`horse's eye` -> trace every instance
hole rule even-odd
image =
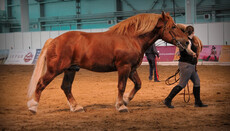
[[[173,26],[172,29],[175,29],[176,27],[177,26]]]

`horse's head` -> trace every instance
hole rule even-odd
[[[177,27],[172,18],[169,14],[170,13],[165,14],[165,12],[162,12],[161,18],[159,20],[157,24],[158,29],[159,27],[159,32],[161,36],[161,38],[165,41],[174,45],[175,45],[181,49],[185,49],[187,48],[188,36],[184,33],[183,33],[181,29]]]

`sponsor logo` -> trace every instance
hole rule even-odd
[[[33,56],[33,55],[30,51],[29,53],[25,55],[24,60],[26,62],[28,62],[32,60]]]

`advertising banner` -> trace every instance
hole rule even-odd
[[[5,64],[22,64],[27,65],[32,64],[33,61],[36,53],[36,50],[28,49],[30,50],[10,50],[9,53],[7,60],[6,59]]]
[[[208,61],[218,61],[221,53],[221,47],[223,46],[219,45],[203,45],[203,48],[199,56],[199,60]],[[176,48],[175,56],[174,57],[174,61],[180,60],[179,59],[179,53],[180,55],[179,50],[180,49]]]
[[[0,50],[0,64],[4,64],[4,63],[6,60],[8,56],[9,52],[9,50],[7,49],[2,49],[4,50]]]
[[[32,64],[36,64],[36,60],[37,61],[39,56],[41,52],[41,49],[36,49],[36,53],[33,61]]]
[[[219,59],[220,54],[221,50],[221,45],[204,45],[199,57],[199,59],[202,59],[204,61],[218,61]]]
[[[160,47],[156,47],[159,53],[160,59],[157,61],[162,62],[166,62],[173,61],[176,49],[176,47],[174,46],[158,46]]]
[[[156,48],[159,53],[160,58],[157,58],[157,61],[160,62],[168,62],[173,61],[176,49],[176,47],[174,46],[157,46]],[[143,62],[147,62],[147,60],[146,56],[144,56],[143,61]]]

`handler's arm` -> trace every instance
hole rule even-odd
[[[196,53],[191,50],[191,43],[190,40],[186,50],[188,54],[194,57],[196,57]]]

